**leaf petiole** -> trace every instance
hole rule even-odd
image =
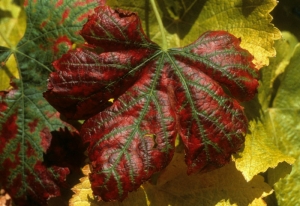
[[[155,3],[155,0],[150,0],[151,4],[157,20],[158,22],[159,27],[161,32],[162,38],[162,49],[163,51],[167,51],[167,43],[165,34],[164,29],[164,27],[159,13]]]

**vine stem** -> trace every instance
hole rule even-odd
[[[155,0],[150,0],[151,4],[153,9],[158,23],[162,38],[162,49],[163,51],[167,51],[167,43],[165,34],[163,25],[162,20],[159,13],[156,5]]]

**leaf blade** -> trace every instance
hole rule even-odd
[[[182,1],[166,1],[158,1],[158,3],[165,29],[168,34],[168,43],[170,48],[175,47],[181,47],[192,42],[200,35],[207,31],[225,30],[231,33],[237,37],[242,38],[241,47],[248,50],[254,57],[254,63],[258,69],[269,63],[268,57],[272,57],[276,54],[273,46],[274,40],[280,39],[281,35],[279,30],[270,23],[272,19],[270,13],[278,3],[274,0],[254,1],[244,1],[240,0],[228,1],[212,0],[204,1],[198,0],[190,1],[186,0]],[[138,13],[145,18],[143,22],[143,27],[147,29],[147,34],[154,42],[161,43],[161,35],[152,10],[147,1],[141,1],[137,4],[133,1],[122,1],[110,0],[106,2],[111,6],[115,8],[119,7],[129,9]]]
[[[89,11],[91,7],[97,5],[96,1],[87,1],[82,10],[78,6],[68,13],[68,3],[80,3],[80,1],[65,2],[61,1],[62,4],[57,4],[52,1],[25,1],[25,9],[27,16],[27,26],[25,34],[15,48],[11,48],[1,47],[1,62],[5,64],[8,57],[13,54],[17,62],[20,79],[13,79],[11,83],[12,87],[9,91],[0,91],[0,126],[1,156],[0,161],[1,183],[13,198],[16,204],[20,205],[37,204],[45,204],[50,197],[59,196],[61,187],[70,169],[64,167],[50,166],[46,167],[43,161],[43,154],[47,152],[51,142],[52,136],[51,132],[57,131],[61,128],[67,127],[71,131],[76,133],[76,129],[59,119],[59,113],[44,100],[41,93],[46,89],[46,80],[51,69],[52,71],[51,62],[72,46],[71,41],[82,42],[75,34],[84,23],[80,16]],[[57,27],[53,25],[57,23]]]
[[[108,7],[100,7],[95,15],[90,18],[92,23],[88,22],[84,28],[84,37],[93,44],[92,52],[83,58],[81,64],[89,68],[95,68],[95,73],[81,71],[81,65],[72,68],[69,64],[70,75],[61,71],[63,67],[59,66],[56,72],[52,73],[48,84],[49,90],[44,94],[50,103],[59,95],[63,96],[57,88],[64,84],[72,84],[71,80],[65,81],[70,76],[76,76],[79,95],[70,93],[65,97],[66,101],[57,104],[62,105],[69,99],[75,99],[74,107],[81,107],[81,99],[93,99],[94,93],[111,92],[110,96],[106,96],[99,102],[107,102],[111,97],[115,99],[112,106],[100,109],[100,113],[92,115],[84,124],[80,133],[89,144],[89,157],[91,161],[92,171],[90,178],[93,191],[105,201],[114,200],[122,200],[127,196],[128,192],[136,189],[154,173],[163,169],[170,161],[173,155],[175,139],[179,133],[182,137],[186,147],[187,156],[186,161],[192,168],[189,172],[202,171],[208,171],[219,167],[229,162],[230,155],[241,147],[247,126],[247,121],[242,108],[234,97],[245,101],[255,95],[257,84],[257,71],[251,62],[253,58],[248,52],[240,48],[240,40],[226,32],[208,32],[199,38],[195,43],[183,48],[163,51],[146,37],[140,26],[131,24],[140,24],[136,14],[120,10],[113,10]],[[72,62],[70,56],[79,59],[87,53],[86,49],[67,53],[59,62]],[[86,85],[96,77],[100,79],[100,88],[94,87],[89,91],[85,91]],[[102,40],[111,42],[114,46],[109,45],[99,54],[98,45]],[[126,58],[125,65],[125,70],[120,69],[124,64],[123,57],[131,56],[136,54],[142,54],[136,58]],[[102,26],[102,13],[108,13],[115,18],[107,18]],[[102,62],[108,62],[114,67],[109,67],[109,71],[114,71],[105,75],[107,68]],[[211,144],[209,149],[213,158],[202,151]],[[125,40],[129,41],[137,37],[137,44],[127,44]],[[186,125],[186,119],[192,118],[191,125]],[[130,84],[121,84],[125,77]],[[231,91],[229,95],[224,92],[223,87]],[[212,102],[213,108],[208,108],[208,102]],[[100,28],[98,37],[95,28]],[[217,118],[218,112],[223,118]],[[229,57],[233,64],[225,58]],[[68,109],[60,111],[68,113]],[[245,91],[242,96],[239,91]],[[73,114],[76,118],[76,108]],[[104,28],[111,29],[104,32]],[[92,104],[90,110],[96,105]],[[93,61],[88,61],[91,56]],[[114,35],[116,27],[118,31]],[[59,77],[61,81],[55,81]]]

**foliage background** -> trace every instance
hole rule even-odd
[[[192,205],[207,198],[205,205],[244,205],[248,204],[257,205],[265,205],[264,200],[270,205],[295,205],[300,204],[298,194],[300,182],[299,149],[300,130],[299,119],[300,86],[298,82],[300,65],[300,49],[297,43],[300,38],[300,1],[290,0],[279,1],[279,3],[272,12],[273,22],[282,33],[283,38],[276,41],[274,45],[277,53],[276,57],[270,59],[270,64],[261,69],[261,84],[257,98],[251,102],[245,103],[245,110],[250,121],[250,132],[247,136],[244,151],[234,156],[235,162],[225,167],[208,174],[190,177],[185,177],[184,166],[177,160],[182,158],[179,153],[167,169],[156,181],[156,186],[148,183],[122,203],[126,205],[148,204],[149,199],[153,205],[168,203],[183,205]],[[0,0],[0,46],[15,47],[24,34],[26,26],[26,15],[21,6],[24,2],[15,0]],[[5,64],[1,64],[0,77],[0,90],[6,90],[9,86],[10,77],[19,78],[19,72],[13,55]],[[83,178],[82,183],[73,188],[78,193],[73,198],[73,205],[84,205],[91,200],[84,199],[88,193],[92,199],[87,179]],[[176,36],[169,29],[169,41],[171,45],[180,46],[185,45],[185,41],[180,42]],[[68,205],[67,200],[71,193],[66,191],[63,198],[52,199],[49,205],[58,203]],[[259,0],[246,0],[242,2],[262,4],[267,1]],[[253,49],[252,54],[259,57],[263,52]],[[194,183],[196,178],[200,182],[193,188],[189,182]],[[265,65],[266,58],[255,63]],[[170,167],[177,167],[179,171],[169,171]],[[296,159],[293,167],[289,166],[295,160],[291,156]],[[152,33],[156,33],[155,28],[151,28]],[[236,180],[239,184],[233,185]],[[250,188],[256,188],[255,192]],[[112,0],[110,4],[115,4]],[[240,190],[245,187],[245,191]],[[111,205],[106,203],[102,205]]]

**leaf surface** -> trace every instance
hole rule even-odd
[[[168,41],[170,47],[181,47],[191,43],[203,33],[210,30],[225,30],[242,39],[241,47],[247,49],[254,57],[254,62],[258,69],[269,63],[268,57],[275,56],[276,53],[273,47],[274,40],[279,39],[281,35],[280,31],[271,24],[272,16],[268,13],[277,5],[277,0],[233,0],[229,1],[217,0],[176,0],[172,1],[166,0],[157,1],[166,31],[169,34]],[[153,41],[161,43],[161,34],[157,25],[154,13],[151,8],[149,1],[146,0],[137,2],[133,0],[108,0],[107,3],[112,7],[128,9],[137,12],[143,17],[143,28],[146,28],[146,32]]]
[[[0,45],[5,46],[11,49],[15,47],[24,34],[26,25],[25,11],[20,5],[16,5],[13,1],[8,0],[4,0],[0,2],[0,9],[1,13],[0,18]],[[5,57],[7,58],[0,59],[0,80],[1,78],[0,85],[0,91],[8,89],[10,86],[10,78],[19,78],[19,75],[15,59],[13,55],[9,55]],[[5,49],[1,48],[0,50]]]
[[[205,172],[222,166],[229,162],[232,153],[240,149],[244,141],[244,136],[247,130],[247,121],[238,100],[249,100],[255,95],[257,84],[257,72],[252,62],[253,58],[246,50],[239,48],[240,40],[225,31],[211,32],[206,32],[193,43],[182,48],[171,49],[164,51],[146,37],[141,27],[140,21],[136,14],[118,9],[114,11],[108,7],[98,7],[83,28],[81,34],[89,44],[90,49],[79,49],[69,52],[54,63],[57,72],[51,73],[45,98],[59,111],[69,117],[77,119],[88,118],[82,127],[81,134],[85,141],[90,143],[88,151],[92,169],[90,176],[93,192],[104,200],[123,200],[129,192],[135,190],[155,173],[165,168],[173,156],[175,139],[179,134],[184,144],[186,154],[185,161],[188,167],[188,173],[199,171]],[[108,101],[111,97],[116,101],[110,106]]]
[[[224,206],[239,205],[264,206],[266,205],[263,198],[272,193],[272,190],[269,185],[264,182],[262,176],[256,176],[250,181],[246,181],[243,176],[235,167],[234,163],[232,162],[224,167],[209,173],[203,174],[197,174],[190,176],[185,173],[186,167],[183,161],[184,158],[183,153],[179,153],[175,152],[174,157],[168,167],[158,175],[157,180],[154,184],[147,182],[120,204],[125,205],[154,205],[196,205],[211,206],[209,205]],[[109,202],[97,201],[93,196],[91,185],[87,176],[90,172],[88,165],[82,169],[85,176],[80,180],[81,182],[72,189],[75,193],[70,201],[70,206],[97,206],[104,205],[111,206],[118,205],[121,203],[115,202]]]
[[[283,153],[278,149],[272,140],[272,136],[265,129],[263,124],[260,120],[256,121],[254,120],[249,123],[250,124],[249,128],[250,132],[246,136],[245,146],[242,152],[237,153],[235,161],[236,166],[238,170],[242,172],[246,180],[249,181],[256,175],[262,172],[264,172],[269,168],[274,168],[281,162],[286,162],[291,165],[295,162],[294,158]]]
[[[12,79],[11,83],[12,89],[0,92],[0,184],[10,193],[16,205],[30,205],[45,204],[47,199],[60,194],[59,186],[62,186],[66,176],[69,172],[69,168],[47,165],[43,161],[43,156],[47,151],[51,143],[52,136],[52,132],[58,132],[67,127],[69,131],[73,134],[77,133],[74,128],[61,121],[59,117],[59,113],[43,99],[42,93],[46,88],[46,81],[50,72],[52,69],[51,62],[72,47],[73,42],[82,43],[82,38],[76,35],[78,31],[82,26],[87,15],[92,7],[99,4],[95,1],[50,1],[46,0],[36,1],[29,0],[24,2],[27,19],[27,28],[24,36],[17,45],[9,48],[5,47],[0,47],[0,54],[1,66],[7,66],[7,60],[13,55],[17,64],[17,68],[12,68],[17,70],[20,76],[19,79]]]
[[[143,186],[147,195],[150,205],[183,205],[181,206],[198,205],[204,206],[219,205],[227,206],[236,205],[251,205],[264,206],[266,205],[263,200],[264,197],[272,193],[272,189],[269,185],[265,183],[263,177],[259,175],[255,176],[251,181],[247,182],[239,171],[235,167],[234,163],[232,162],[225,166],[209,173],[187,176],[185,172],[185,168],[182,160],[184,155],[175,152],[175,156],[170,164],[158,179],[157,185],[153,185],[147,182]]]
[[[16,46],[24,34],[26,26],[26,21],[24,9],[20,4],[21,3],[14,2],[10,0],[2,0],[0,3],[1,14],[0,17],[0,26],[1,24],[0,33],[1,33],[0,40],[0,45],[6,46],[7,47]]]
[[[91,184],[89,180],[88,176],[90,173],[89,165],[87,165],[82,168],[83,175],[85,176],[80,179],[80,183],[74,186],[72,189],[75,194],[72,197],[69,202],[70,206],[102,206],[100,205],[107,206],[117,206],[121,204],[118,202],[105,202],[100,200],[99,202],[95,196],[94,198],[93,192],[91,188]],[[133,192],[129,197],[122,202],[122,206],[126,206],[139,205],[144,206],[149,205],[148,202],[145,192],[141,186],[137,191]]]
[[[300,103],[299,105],[300,97],[299,71],[300,65],[299,57],[300,53],[300,45],[297,43],[292,57],[284,72],[272,106],[268,112],[268,122],[267,127],[273,135],[277,146],[282,152],[295,158],[296,160],[292,170],[291,174],[282,179],[277,183],[275,185],[276,196],[279,204],[282,205],[296,205],[300,203],[297,197],[299,189],[299,185],[298,185],[300,177],[299,170],[299,142],[300,134],[299,123],[300,119],[299,117]]]
[[[282,32],[282,39],[276,41],[274,45],[277,51],[276,58],[272,58],[269,66],[264,68],[261,72],[260,82],[260,86],[258,89],[258,99],[261,105],[263,111],[269,110],[267,109],[272,106],[274,95],[277,92],[276,89],[278,87],[277,83],[280,79],[280,75],[284,72],[293,54],[295,45],[299,42],[298,41],[295,36],[288,32]],[[274,81],[277,79],[277,82]]]
[[[260,78],[260,85],[258,89],[258,98],[254,98],[253,100],[243,104],[249,121],[249,131],[246,137],[245,145],[243,150],[234,155],[237,169],[242,172],[247,181],[251,180],[253,176],[265,171],[269,168],[275,168],[273,173],[281,173],[280,169],[277,170],[277,165],[282,164],[287,164],[291,169],[291,164],[295,162],[294,158],[281,151],[281,149],[277,147],[276,139],[274,135],[266,125],[268,125],[267,113],[272,104],[278,83],[281,76],[289,62],[292,55],[295,44],[295,37],[286,32],[283,32],[283,39],[279,40],[274,44],[277,51],[277,55],[276,58],[271,58],[269,67],[262,68]],[[283,176],[289,172],[284,173]]]

